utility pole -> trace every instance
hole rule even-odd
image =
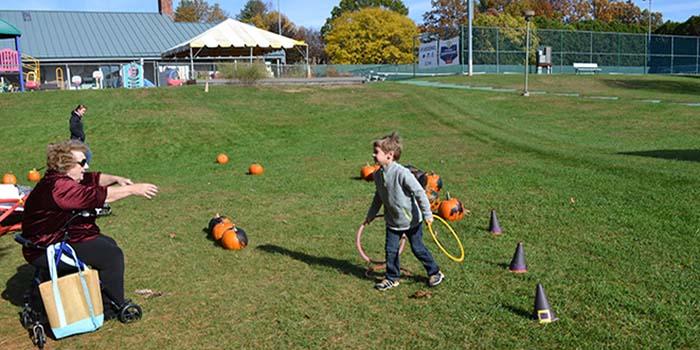
[[[282,34],[281,29],[281,15],[280,6],[280,2],[281,1],[277,0],[278,19],[278,34],[280,35]]]

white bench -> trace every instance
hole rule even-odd
[[[602,70],[598,67],[597,63],[573,63],[573,68],[575,69],[575,73],[577,74],[582,73],[589,73],[594,74],[601,71]]]

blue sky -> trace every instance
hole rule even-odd
[[[9,10],[66,10],[136,12],[156,12],[158,8],[158,0],[22,0],[18,1],[8,0],[0,0],[0,9]],[[281,11],[289,17],[295,24],[310,27],[320,28],[323,24],[334,6],[338,4],[340,0],[279,0]],[[700,0],[652,0],[652,11],[663,13],[664,19],[682,22],[693,15],[700,15]],[[409,16],[417,22],[422,22],[422,14],[431,9],[430,0],[404,0],[404,4],[409,8]],[[239,12],[246,0],[207,0],[210,4],[219,3],[222,8],[234,16]],[[634,0],[640,7],[647,8],[648,2],[640,0]],[[269,0],[276,8],[278,0]],[[180,0],[173,0],[174,9]]]

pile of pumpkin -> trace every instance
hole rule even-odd
[[[221,244],[226,250],[240,250],[244,248],[248,245],[248,238],[245,231],[241,228],[235,225],[230,218],[218,214],[209,221],[208,228],[208,232],[213,239]]]
[[[250,175],[261,175],[265,172],[263,166],[258,163],[253,163],[249,166],[248,173]],[[221,164],[226,164],[229,162],[229,158],[225,153],[221,153],[217,155],[216,159],[216,163]]]
[[[10,172],[3,174],[2,180],[2,184],[9,184],[16,185],[17,183],[17,179],[15,175],[11,172]],[[29,171],[27,175],[27,180],[31,182],[36,182],[40,181],[41,177],[41,175],[39,171],[35,168]]]
[[[436,213],[441,217],[449,221],[459,221],[464,217],[465,212],[470,213],[464,207],[459,199],[450,196],[449,192],[447,192],[445,201],[440,199],[440,192],[443,186],[442,178],[437,174],[432,171],[426,172],[410,165],[405,165],[417,179],[425,190],[430,204],[431,210]],[[367,181],[373,181],[373,173],[381,167],[377,164],[371,165],[367,164],[361,168],[360,177]]]

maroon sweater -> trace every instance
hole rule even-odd
[[[49,169],[30,194],[25,202],[22,224],[22,236],[36,244],[44,246],[60,242],[64,236],[61,227],[72,217],[73,211],[103,207],[107,196],[107,187],[99,185],[100,172],[85,172],[83,180],[79,183],[68,176]],[[68,225],[69,243],[75,243],[92,240],[100,234],[100,230],[95,221],[95,217],[77,217]],[[23,247],[23,254],[26,260],[31,263],[43,254],[43,250]]]

